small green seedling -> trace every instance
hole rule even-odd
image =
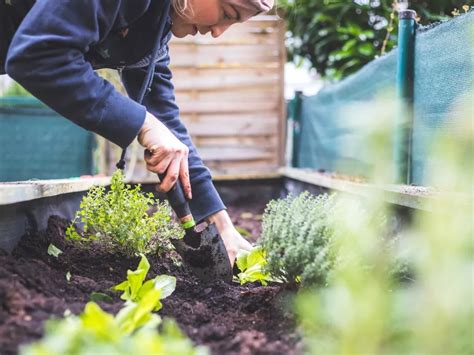
[[[237,275],[236,279],[241,285],[246,283],[259,281],[258,282],[265,286],[270,282],[283,282],[276,278],[272,277],[269,273],[265,271],[265,267],[267,263],[265,256],[265,253],[261,247],[256,247],[249,251],[240,251],[237,256],[236,263],[241,272]]]
[[[53,244],[51,244],[53,243],[49,244],[47,251],[48,255],[58,258],[60,254],[64,253],[63,252]]]
[[[68,271],[66,274],[66,278],[67,282],[70,282],[72,276],[70,272]]]
[[[146,276],[149,270],[150,265],[146,257],[142,254],[141,260],[136,270],[127,270],[127,280],[113,287],[113,290],[118,291],[123,291],[121,298],[126,301],[139,302],[152,290],[157,291],[157,298],[160,300],[165,298],[172,294],[176,287],[176,278],[168,275],[160,275],[151,280],[145,281]],[[162,308],[162,304],[158,301],[154,310],[157,311]]]

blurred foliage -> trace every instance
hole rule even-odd
[[[106,312],[93,302],[87,303],[84,312],[78,316],[70,315],[61,320],[50,320],[46,323],[44,338],[20,349],[20,355],[53,355],[76,354],[146,354],[169,355],[204,355],[209,353],[202,347],[194,347],[192,342],[184,335],[174,321],[167,319],[163,322],[160,333],[156,328],[161,322],[161,318],[156,314],[150,313],[154,306],[154,300],[158,299],[156,295],[151,294],[138,304],[132,303],[126,304],[116,316]]]
[[[382,53],[391,49],[396,45],[398,20],[393,0],[280,0],[278,4],[280,8],[280,14],[286,21],[288,30],[287,43],[289,58],[297,63],[306,58],[311,64],[323,77],[333,80],[338,80],[353,73]],[[421,24],[433,23],[450,17],[455,9],[460,13],[466,11],[469,7],[471,0],[412,0],[410,4],[410,9],[416,10]]]
[[[474,312],[474,290],[472,282],[474,273],[473,217],[474,145],[473,107],[470,103],[459,119],[460,123],[457,130],[433,140],[431,155],[436,161],[431,165],[429,186],[436,186],[436,198],[426,199],[422,210],[412,211],[411,222],[402,227],[394,248],[383,248],[380,225],[361,217],[359,200],[343,197],[337,205],[339,209],[333,214],[334,246],[345,262],[336,263],[328,286],[303,293],[297,297],[296,306],[304,333],[308,352],[312,354],[472,354],[474,350],[474,339],[472,335]],[[378,165],[374,171],[373,181],[378,184],[386,181],[390,169],[386,142],[388,132],[386,124],[381,124],[378,130],[374,129],[370,143]],[[382,212],[393,220],[398,216],[385,201],[383,190],[378,190],[363,200],[365,209],[374,215]],[[411,281],[401,282],[386,271],[390,264],[399,257],[405,259],[412,271]],[[369,106],[364,114],[381,117],[380,112]]]

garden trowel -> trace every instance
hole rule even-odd
[[[167,194],[167,198],[172,208],[176,214],[185,232],[185,236],[181,239],[171,239],[171,241],[182,258],[186,266],[199,278],[204,281],[211,281],[219,279],[228,282],[232,282],[233,272],[229,258],[223,241],[214,224],[204,222],[197,225],[196,224],[190,210],[189,204],[184,194],[180,181],[178,180],[171,190]],[[160,180],[163,180],[164,174],[159,174]]]

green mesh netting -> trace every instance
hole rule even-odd
[[[91,174],[93,166],[92,161],[93,135],[60,116],[35,99],[18,97],[19,98],[0,98],[0,181],[15,181],[33,179],[67,178],[87,174]]]
[[[357,110],[358,106],[366,110],[375,99],[382,95],[395,99],[395,87],[397,50],[374,61],[355,74],[339,83],[325,88],[316,95],[302,98],[299,118],[301,130],[295,164],[299,167],[305,167],[354,175],[365,175],[374,163],[370,158],[374,156],[368,152],[367,142],[369,129],[376,123],[365,120]],[[431,28],[419,30],[416,37],[415,60],[414,117],[412,169],[412,183],[423,184],[426,165],[431,161],[428,152],[430,143],[434,138],[436,133],[452,134],[455,130],[453,117],[462,100],[466,103],[474,102],[474,98],[469,94],[474,86],[474,65],[473,61],[474,39],[474,13],[471,12]]]

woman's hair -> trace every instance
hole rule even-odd
[[[188,7],[188,0],[172,0],[172,7],[176,13],[180,14],[184,12]]]

